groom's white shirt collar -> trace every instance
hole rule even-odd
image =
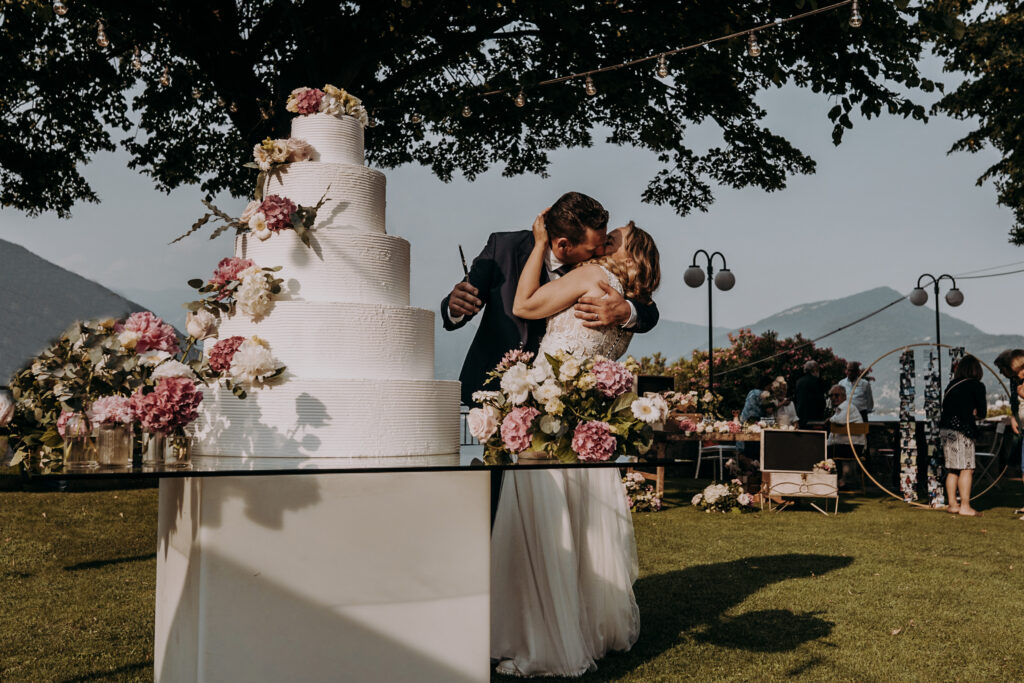
[[[545,267],[550,275],[555,278],[559,277],[556,271],[565,264],[556,257],[550,247],[547,247],[545,254]]]

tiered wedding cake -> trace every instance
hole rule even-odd
[[[283,289],[267,316],[255,322],[237,312],[222,322],[219,337],[259,335],[287,368],[283,376],[239,399],[223,386],[207,387],[196,427],[196,454],[259,457],[341,457],[452,454],[459,450],[459,382],[433,380],[434,344],[434,313],[409,306],[409,242],[385,233],[385,176],[364,166],[363,125],[354,116],[311,113],[293,119],[291,137],[304,139],[312,147],[310,160],[276,165],[268,174],[263,194],[284,196],[301,206],[313,206],[326,194],[307,248],[294,230],[280,230],[261,242],[251,231],[237,236],[234,253],[263,267],[282,266]]]

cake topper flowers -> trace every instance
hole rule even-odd
[[[293,90],[289,96],[286,105],[286,110],[297,114],[304,115],[323,113],[337,117],[350,116],[359,121],[362,125],[366,126],[368,121],[367,113],[360,100],[343,89],[327,84],[322,89],[303,87]]]

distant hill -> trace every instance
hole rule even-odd
[[[144,309],[137,304],[116,294],[98,283],[82,277],[41,258],[20,246],[4,240],[0,240],[0,321],[0,385],[6,385],[11,375],[29,359],[44,349],[47,345],[76,320],[121,316]]]

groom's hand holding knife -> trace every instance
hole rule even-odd
[[[468,282],[469,272],[461,245],[458,246],[465,276],[463,280],[455,285],[449,297],[449,317],[455,319],[474,315],[481,310],[482,302],[478,297],[479,291]]]

